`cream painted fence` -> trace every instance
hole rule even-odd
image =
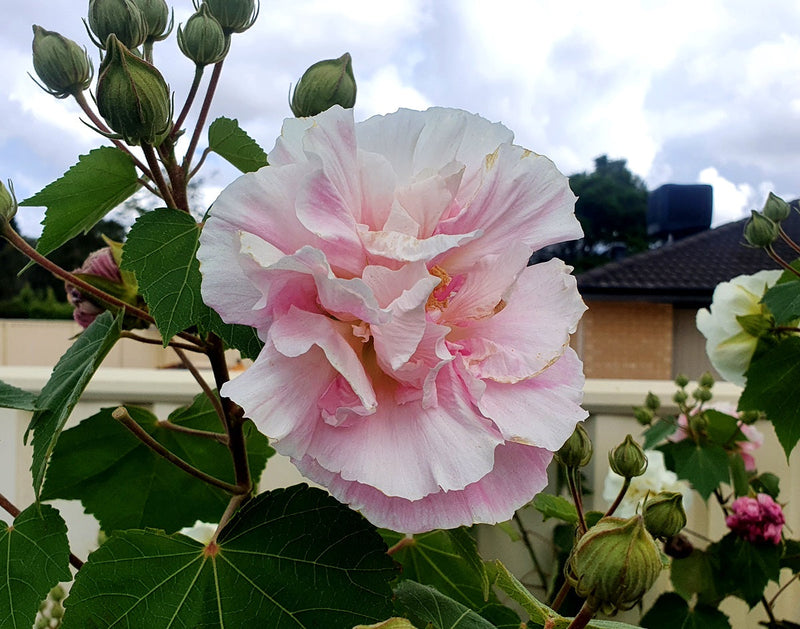
[[[632,418],[631,408],[642,403],[648,391],[656,392],[668,408],[675,388],[671,381],[589,380],[586,386],[584,405],[592,414],[587,426],[594,442],[595,456],[585,472],[592,490],[589,507],[603,508],[602,497],[603,482],[607,471],[607,451],[622,440],[627,433],[638,434],[641,429]],[[188,403],[197,392],[197,387],[190,375],[185,371],[104,367],[96,375],[71,417],[68,425],[73,425],[102,408],[126,403],[149,407],[158,417],[164,417],[176,407]],[[0,409],[0,492],[21,508],[31,504],[33,497],[30,482],[30,447],[21,444],[29,419],[29,413]],[[785,508],[790,534],[796,538],[800,532],[800,457],[795,452],[788,464],[769,423],[758,427],[766,436],[765,445],[755,454],[759,470],[777,473],[781,479],[781,498],[788,503]],[[522,544],[509,542],[508,538],[494,527],[480,527],[480,541],[485,557],[499,557],[518,575],[529,573],[532,567]],[[95,547],[98,529],[94,519],[84,514],[78,502],[54,501],[69,524],[72,551],[80,557],[84,557]],[[689,529],[702,536],[717,540],[726,530],[721,511],[711,503],[709,510],[696,496],[689,510]],[[49,376],[51,368],[33,366],[0,366],[0,380],[30,391],[39,391]],[[275,456],[270,461],[260,484],[262,490],[294,484],[303,480],[288,460]],[[731,616],[734,629],[755,629],[762,618],[757,610],[748,616],[745,604],[730,600],[723,609]],[[779,600],[778,616],[800,622],[800,584],[794,583]],[[550,523],[543,524],[535,512],[524,515],[542,548],[546,549]],[[715,386],[715,400],[735,402],[740,391],[732,385],[720,383]],[[635,623],[636,616],[630,612],[623,618]],[[777,589],[771,586],[768,596]],[[667,586],[666,575],[662,585]]]

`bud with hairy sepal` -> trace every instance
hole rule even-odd
[[[96,97],[98,109],[110,128],[130,144],[135,145],[143,142],[154,145],[161,143],[170,130],[172,113],[169,88],[157,69],[128,50],[115,36],[111,35],[106,42],[107,53],[100,68]]]
[[[764,206],[762,212],[764,216],[770,219],[774,222],[779,223],[786,219],[790,215],[791,211],[789,204],[775,194],[770,192]]]
[[[569,559],[566,574],[568,580],[579,596],[586,599],[591,608],[609,614],[634,607],[654,584],[664,565],[655,542],[644,526],[643,518],[637,515],[629,519],[604,517],[578,541]]]
[[[0,180],[0,228],[5,223],[10,222],[16,214],[18,206],[15,195],[12,182],[9,180],[7,189]]]
[[[683,497],[681,493],[664,491],[659,493],[654,497],[647,500],[643,510],[644,525],[653,537],[664,540],[678,535],[688,522],[683,505]]]
[[[681,373],[676,376],[675,380],[675,384],[679,387],[683,388],[687,386],[690,380],[689,379],[686,375]]]
[[[355,105],[357,89],[352,67],[352,60],[349,53],[345,53],[342,57],[318,62],[309,67],[303,75],[295,88],[290,105],[293,113],[296,117],[305,117],[314,116],[337,104],[345,108],[351,108]]]
[[[755,211],[751,211],[751,216],[745,226],[744,233],[745,239],[749,245],[759,248],[764,248],[772,245],[779,235],[779,230],[778,226],[775,222],[764,215]]]
[[[586,466],[591,459],[593,452],[593,447],[591,441],[582,424],[577,424],[573,433],[555,455],[556,459],[568,468],[578,468]]]
[[[207,6],[209,11],[218,21],[222,27],[226,35],[243,32],[251,27],[254,23],[258,15],[259,10],[259,6],[256,0],[204,0],[203,5]]]
[[[711,389],[715,383],[714,376],[709,371],[705,371],[700,377],[697,383],[702,387],[709,389]]]
[[[137,5],[131,0],[89,0],[88,27],[96,38],[95,44],[100,48],[107,49],[107,40],[112,33],[127,49],[135,49],[142,45],[148,38],[148,27],[143,14]]]
[[[147,34],[146,41],[154,42],[163,40],[170,34],[172,27],[172,22],[169,8],[164,0],[132,0],[142,14],[145,23]]]
[[[645,402],[645,406],[649,409],[653,411],[657,411],[660,407],[661,404],[660,399],[658,396],[651,392],[648,392]]]
[[[634,407],[634,417],[641,425],[645,426],[649,426],[652,422],[655,417],[654,412],[650,408],[644,407]]]
[[[647,459],[641,446],[633,440],[632,436],[628,434],[622,443],[613,449],[609,454],[609,464],[613,472],[625,478],[633,478],[641,475],[647,470]]]
[[[75,42],[53,31],[49,31],[35,24],[33,30],[34,35],[32,47],[34,69],[41,82],[40,86],[46,91],[57,98],[63,98],[80,93],[88,88],[93,76],[93,67],[86,51]]]
[[[699,387],[692,392],[692,397],[696,400],[700,402],[707,402],[711,400],[713,396],[712,392],[707,388],[703,387]]]
[[[209,11],[208,6],[203,4],[198,11],[189,18],[183,28],[179,26],[177,32],[177,38],[179,46],[184,55],[194,62],[198,67],[217,63],[226,57],[230,44],[230,37],[225,35],[222,27]]]

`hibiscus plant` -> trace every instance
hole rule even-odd
[[[583,513],[579,471],[592,451],[582,423],[583,366],[568,341],[585,309],[569,267],[558,260],[527,266],[535,250],[582,236],[568,181],[547,158],[515,145],[509,129],[458,109],[401,110],[355,123],[356,86],[350,54],[313,64],[294,88],[289,117],[269,154],[231,118],[208,119],[226,57],[258,18],[257,0],[195,0],[195,12],[174,34],[194,76],[184,97],[173,94],[157,65],[174,23],[165,0],[89,0],[85,26],[99,57],[96,69],[86,49],[56,32],[33,26],[33,69],[41,87],[57,98],[72,98],[103,141],[57,180],[18,204],[12,185],[0,187],[0,236],[63,281],[83,329],[37,394],[0,382],[0,406],[32,412],[26,439],[32,446],[33,505],[15,505],[0,495],[0,506],[15,519],[0,533],[0,626],[92,627],[212,627],[440,629],[631,627],[595,616],[637,606],[667,563],[662,548],[685,524],[677,494],[654,495],[625,518],[613,513],[648,464],[640,446],[629,438],[611,453],[611,467],[623,478],[613,508],[604,514]],[[153,342],[141,329],[153,328],[198,384],[197,398],[165,418],[132,404],[102,410],[67,429],[66,423],[104,359],[116,344]],[[507,522],[537,495],[536,508],[570,521],[564,585],[544,605],[499,562],[483,562],[469,526]],[[74,272],[54,264],[47,256],[142,190],[157,201],[134,222],[124,243],[111,242]],[[50,500],[75,499],[99,521],[103,538],[88,558],[70,554],[66,524]],[[208,208],[194,206],[188,187],[212,152],[242,172]],[[738,489],[730,527],[754,544],[779,539],[774,529],[752,539],[754,516],[777,509],[763,497],[750,504]],[[286,457],[313,483],[259,493],[257,484],[275,451]],[[11,226],[19,206],[46,207],[42,233],[34,249]],[[543,493],[554,454],[563,465],[573,503]],[[235,379],[228,370],[228,349],[253,363]],[[559,609],[568,595],[580,598],[573,615]],[[60,581],[69,584],[52,594],[37,622],[39,606]],[[778,323],[799,318],[792,301]],[[747,318],[748,333],[761,323]]]

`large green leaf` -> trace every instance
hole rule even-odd
[[[172,532],[200,520],[208,522],[218,521],[231,497],[226,492],[191,476],[156,454],[111,416],[113,409],[103,410],[63,433],[53,454],[42,493],[44,500],[59,498],[80,500],[87,512],[95,515],[104,530],[152,527]],[[128,406],[131,417],[162,445],[198,469],[227,482],[235,483],[230,454],[224,444],[164,428],[150,411]],[[169,422],[183,427],[212,432],[221,432],[220,421],[206,396],[201,393],[191,406],[177,410],[170,415]],[[258,479],[272,450],[267,440],[249,421],[245,427],[249,466],[253,477]]]
[[[730,481],[730,472],[728,454],[722,446],[711,443],[696,443],[688,438],[679,442],[664,444],[658,448],[664,452],[666,457],[674,463],[675,471],[678,477],[689,481],[695,490],[706,500],[721,483],[726,483]]]
[[[408,580],[404,580],[399,583],[395,589],[396,603],[400,610],[409,617],[416,626],[424,628],[429,622],[434,629],[496,629],[494,625],[469,608],[441,593],[437,589]]]
[[[175,209],[161,208],[146,213],[139,217],[132,227],[124,246],[121,268],[135,273],[143,296],[161,334],[165,346],[175,334],[197,323],[207,312],[201,297],[199,264],[195,256],[198,245],[199,227],[190,214]]]
[[[786,339],[759,355],[753,360],[747,373],[746,385],[739,401],[739,410],[762,410],[774,425],[776,434],[788,457],[800,438],[800,387],[796,386],[800,378],[800,338],[793,336]]]
[[[33,458],[32,463],[33,487],[37,497],[40,492],[48,460],[57,442],[63,428],[71,412],[97,368],[118,339],[121,332],[122,314],[115,317],[109,312],[105,312],[97,318],[78,338],[56,364],[49,380],[42,389],[36,403],[38,410],[34,413],[27,431],[33,431]]]
[[[670,568],[670,577],[675,591],[688,601],[697,593],[699,602],[713,604],[719,602],[723,597],[717,590],[714,571],[713,558],[702,550],[694,549],[688,557],[673,559]]]
[[[770,580],[778,582],[779,578],[782,549],[780,545],[775,545],[767,543],[757,544],[752,543],[737,536],[733,533],[729,533],[716,544],[712,550],[718,555],[720,563],[720,571],[730,582],[727,589],[743,599],[751,608],[760,602],[765,588]]]
[[[58,582],[70,580],[69,559],[69,550],[66,525],[57,510],[47,505],[32,505],[18,515],[10,527],[0,520],[0,572],[3,576],[0,580],[0,627],[17,628],[28,628],[33,625],[41,602]]]
[[[213,122],[209,127],[208,133],[209,149],[215,152],[241,171],[245,173],[255,171],[268,165],[267,156],[263,150],[248,134],[239,127],[237,120],[221,117]]]
[[[301,485],[262,494],[246,505],[223,531],[216,545],[204,546],[177,533],[170,536],[158,531],[119,531],[91,555],[77,577],[67,600],[63,629],[126,627],[136,628],[179,627],[195,629],[257,627],[275,629],[350,628],[355,625],[377,623],[392,616],[390,581],[396,573],[383,541],[367,521],[320,490]]]
[[[1,381],[0,382],[0,408],[7,408],[30,411],[36,410],[36,395]]]
[[[256,359],[264,345],[255,329],[248,326],[236,324],[226,324],[213,309],[207,307],[207,319],[201,325],[205,331],[214,333],[222,339],[226,346],[238,350],[243,358]]]
[[[678,425],[674,417],[668,418],[661,418],[646,429],[643,434],[644,438],[643,449],[651,449],[657,445],[672,434],[676,432]]]
[[[103,147],[92,150],[88,155],[79,156],[79,162],[68,170],[63,176],[20,204],[24,206],[47,206],[42,234],[37,244],[37,250],[45,256],[82,232],[86,233],[111,210],[129,198],[140,186],[132,157],[120,150],[112,147]]]

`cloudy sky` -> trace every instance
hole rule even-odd
[[[760,207],[769,190],[794,199],[800,192],[800,1],[772,0],[756,7],[751,0],[615,0],[605,3],[583,0],[336,0],[299,0],[278,3],[267,0],[255,27],[234,39],[212,114],[233,117],[268,151],[272,147],[288,111],[288,90],[311,62],[351,52],[358,86],[357,120],[403,107],[420,109],[433,105],[464,108],[503,123],[515,132],[517,143],[552,158],[565,175],[590,170],[597,155],[627,159],[630,168],[653,189],[664,183],[708,183],[714,185],[714,224],[745,217],[750,208]],[[89,3],[84,0],[27,0],[4,12],[0,36],[0,179],[12,179],[20,199],[30,196],[59,175],[100,141],[80,120],[75,103],[49,97],[28,78],[33,23],[61,33],[92,49],[81,20]],[[178,51],[174,36],[156,48],[156,61],[181,104],[194,68]],[[216,160],[204,171],[210,194],[236,175],[232,169]],[[41,211],[22,207],[18,218],[24,233],[38,234]],[[193,11],[190,0],[174,0],[176,21],[184,22]]]

